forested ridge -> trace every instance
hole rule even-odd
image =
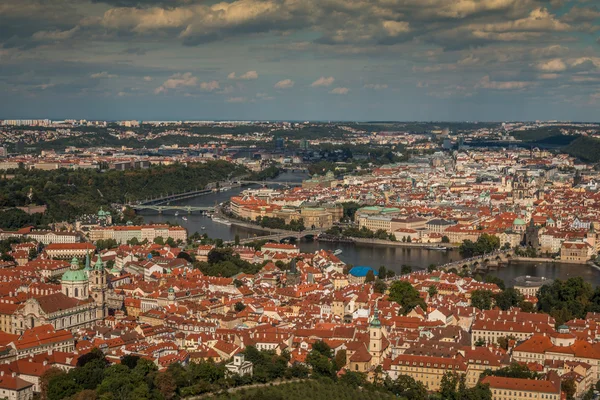
[[[7,208],[31,204],[48,205],[48,211],[42,218],[45,223],[57,221],[72,220],[76,215],[95,213],[103,206],[106,210],[111,204],[160,196],[162,194],[183,192],[187,190],[201,189],[211,182],[224,180],[231,176],[239,175],[247,172],[245,168],[225,161],[210,161],[206,163],[175,164],[167,166],[153,166],[147,169],[135,169],[126,171],[77,169],[73,170],[63,169],[49,171],[33,170],[17,170],[12,179],[0,179],[0,208]],[[31,200],[27,197],[31,190]]]

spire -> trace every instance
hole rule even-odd
[[[370,327],[376,328],[380,328],[381,327],[381,323],[378,317],[379,311],[378,312],[377,302],[374,307],[373,316],[370,323]]]
[[[88,271],[91,270],[90,261],[89,248],[86,255],[85,264],[84,270]]]
[[[70,269],[73,270],[79,270],[79,262],[77,258],[78,257],[73,257],[71,261]]]
[[[94,266],[94,269],[100,271],[102,271],[104,268],[102,260],[100,254],[98,254],[97,260]]]

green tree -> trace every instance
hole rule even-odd
[[[430,297],[432,297],[439,293],[438,292],[437,287],[434,285],[433,285],[428,288],[428,293]]]
[[[373,285],[373,289],[375,293],[384,293],[387,289],[387,284],[383,281],[381,279],[377,279],[374,283]]]
[[[239,234],[236,234],[234,238],[234,242],[235,246],[239,246],[240,242],[240,238]]]
[[[501,292],[494,295],[494,300],[496,305],[503,310],[508,310],[512,308],[518,306],[522,303],[524,298],[522,294],[517,290],[513,288],[507,288]]]
[[[406,314],[419,305],[422,309],[426,309],[426,305],[419,293],[408,281],[394,281],[389,290],[389,299],[396,302],[402,306],[401,313]]]
[[[398,397],[408,399],[420,400],[424,400],[428,399],[428,395],[427,390],[424,385],[420,382],[416,381],[412,377],[405,375],[399,375],[396,380],[392,381],[386,382],[386,386],[389,391]]]
[[[161,394],[163,398],[167,400],[171,399],[175,397],[175,393],[177,388],[175,380],[172,375],[168,372],[158,372],[154,378],[154,385]]]
[[[409,265],[404,265],[404,263],[401,267],[401,272],[400,270],[401,275],[406,275],[411,273],[412,271],[412,267]]]
[[[236,302],[234,306],[234,310],[237,312],[239,312],[243,311],[246,307],[242,302]]]
[[[371,269],[370,268],[365,277],[365,283],[369,283],[374,281],[375,280],[375,276],[373,270]]]
[[[471,294],[471,306],[477,308],[481,310],[487,310],[491,309],[492,305],[493,295],[491,291],[485,290],[474,290]]]

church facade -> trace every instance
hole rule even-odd
[[[80,269],[78,260],[73,258],[70,269],[63,274],[61,281],[61,292],[28,299],[16,310],[14,320],[14,332],[19,334],[28,329],[47,324],[52,324],[55,329],[63,329],[74,330],[92,327],[96,322],[107,316],[107,283],[106,272],[99,256],[92,270],[87,256],[85,268]]]

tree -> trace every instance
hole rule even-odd
[[[404,263],[401,267],[401,272],[400,270],[401,275],[406,275],[411,273],[412,271],[412,267],[408,265],[404,265]]]
[[[483,234],[479,236],[476,242],[469,240],[464,240],[459,249],[460,254],[464,257],[467,258],[493,252],[500,247],[500,243],[499,238],[493,235]]]
[[[428,288],[428,293],[430,297],[431,297],[435,296],[438,292],[437,287],[434,285],[433,285]]]
[[[371,269],[370,268],[365,277],[365,283],[369,283],[374,281],[375,280],[375,276],[373,270]]]
[[[513,307],[520,305],[523,301],[524,297],[519,291],[513,288],[507,288],[501,292],[494,295],[495,304],[503,310],[508,310]]]
[[[427,268],[428,273],[430,273],[434,272],[437,268],[438,267],[434,264],[430,264]]]
[[[33,259],[37,258],[37,251],[36,247],[31,247],[29,251],[28,258],[30,260],[35,260]]]
[[[406,314],[419,305],[422,309],[426,309],[426,305],[424,301],[420,296],[419,292],[407,281],[395,281],[391,286],[389,292],[389,299],[396,302],[402,306],[401,313]]]
[[[193,264],[195,260],[191,257],[189,253],[181,251],[177,256],[177,258],[183,259]]]
[[[471,294],[471,306],[478,308],[481,310],[487,310],[491,309],[493,296],[491,291],[485,290],[474,290]]]
[[[443,400],[459,400],[459,395],[457,389],[459,382],[459,375],[453,372],[447,371],[442,377],[440,384],[440,389],[439,391]]]
[[[339,350],[335,355],[335,362],[337,367],[340,368],[344,367],[346,365],[346,361],[347,353],[345,349],[341,349],[343,350]]]
[[[312,350],[317,352],[329,358],[333,357],[332,356],[332,351],[329,345],[323,341],[322,340],[315,342],[312,347]]]
[[[501,290],[504,290],[505,288],[505,281],[500,278],[496,276],[489,274],[484,277],[484,281],[487,283],[493,283],[497,285]]]
[[[51,367],[45,371],[40,378],[40,396],[41,400],[47,400],[49,399],[48,395],[49,383],[52,379],[59,376],[66,375],[66,373],[62,370],[57,367]]]
[[[157,236],[159,237],[155,237],[153,242],[156,244],[163,245],[165,244],[164,238],[161,236]]]
[[[236,302],[234,306],[234,310],[237,312],[239,312],[243,311],[246,307],[242,302]]]
[[[441,240],[442,243],[450,243],[450,241],[449,237],[444,235]]]
[[[540,288],[537,294],[538,300],[538,309],[543,312],[549,314],[556,319],[557,324],[559,325],[573,318],[584,318],[587,312],[594,311],[600,311],[600,292],[599,287],[594,291],[590,283],[579,277],[575,277],[565,280],[556,280],[550,285],[545,285]]]
[[[140,358],[141,357],[129,354],[121,358],[121,363],[122,365],[126,365],[128,368],[133,369],[135,368]]]
[[[240,238],[239,234],[236,234],[234,238],[234,242],[235,246],[239,246],[240,242]]]
[[[482,373],[482,377],[489,376],[493,376],[513,378],[532,379],[536,379],[540,376],[535,372],[530,370],[526,365],[522,365],[517,362],[513,362],[507,367],[501,368],[494,371],[487,369]]]
[[[162,395],[164,399],[168,400],[173,398],[175,396],[175,392],[177,388],[176,383],[172,375],[168,372],[158,372],[154,378],[154,385]]]
[[[340,383],[348,386],[357,387],[361,387],[365,385],[366,381],[365,375],[359,372],[350,371],[346,371],[340,379]]]
[[[105,364],[105,365],[109,364],[105,357],[103,352],[97,348],[95,347],[89,352],[85,354],[80,356],[77,361],[77,365],[78,367],[82,367],[86,365],[86,364],[95,360],[99,360]]]
[[[384,265],[380,266],[378,270],[378,274],[379,278],[383,279],[384,278],[387,276],[387,269]]]
[[[61,400],[65,398],[74,395],[82,389],[71,378],[68,374],[64,373],[65,374],[57,374],[52,377],[48,382],[47,397],[48,400]]]
[[[380,293],[384,294],[387,289],[387,284],[383,281],[381,279],[377,279],[374,283],[373,285],[373,289],[375,293]]]
[[[428,399],[427,389],[425,387],[421,382],[416,381],[412,377],[405,375],[399,375],[396,380],[390,382],[386,382],[386,386],[389,391],[398,397],[408,399],[420,400],[424,400]]]

